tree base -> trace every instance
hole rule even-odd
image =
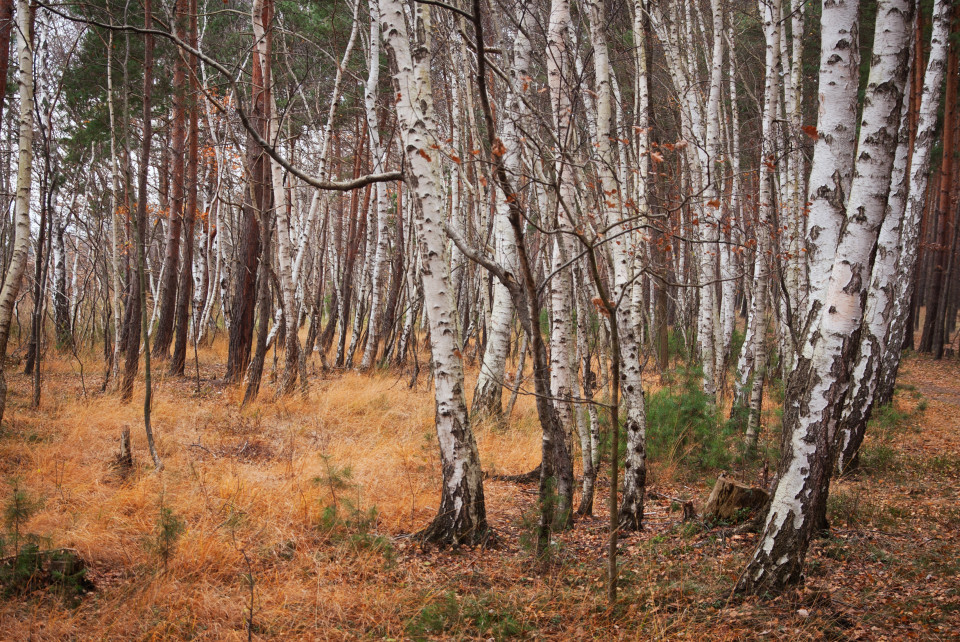
[[[516,483],[528,483],[539,482],[541,475],[541,464],[531,471],[526,473],[515,475],[492,475],[490,479],[498,481],[504,481]]]
[[[498,539],[494,530],[486,526],[470,529],[464,532],[457,532],[450,520],[437,516],[427,527],[414,534],[413,538],[420,542],[421,549],[426,549],[432,545],[442,549],[447,547],[456,548],[463,546],[478,546],[482,548],[494,548],[498,544]]]

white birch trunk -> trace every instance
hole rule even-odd
[[[596,382],[590,366],[590,353],[588,345],[588,321],[590,313],[589,299],[584,278],[579,272],[576,284],[577,324],[577,350],[583,381],[582,390],[586,403],[587,416],[580,410],[577,414],[577,422],[581,448],[583,472],[581,501],[576,513],[581,516],[589,516],[593,514],[593,508],[597,470],[599,462],[598,421],[596,405],[591,402]]]
[[[893,310],[892,294],[895,280],[900,277],[896,274],[903,219],[909,187],[907,172],[910,139],[909,110],[909,99],[904,99],[901,106],[899,131],[893,163],[886,210],[878,237],[876,252],[871,274],[855,365],[852,370],[850,390],[846,398],[837,433],[837,472],[842,474],[853,462],[863,438],[867,422],[872,413],[880,356],[891,347],[885,345]],[[903,95],[910,96],[910,76],[909,72]],[[911,41],[910,52],[914,51]]]
[[[707,283],[701,283],[700,341],[704,352],[702,356],[704,367],[704,391],[715,396],[726,358],[721,311],[723,288],[717,285],[718,273],[717,269],[718,259],[723,263],[720,243],[722,180],[721,112],[720,105],[723,75],[723,47],[724,33],[722,0],[711,0],[713,49],[711,60],[710,90],[707,108],[706,142],[709,159],[707,165],[707,188],[705,194],[708,200],[704,212],[709,215],[706,221],[701,221],[701,229],[705,231],[708,244],[702,247],[702,262],[707,265],[701,272]],[[709,344],[705,340],[704,331],[711,334]]]
[[[646,474],[645,440],[646,420],[642,381],[641,345],[637,335],[636,315],[632,313],[634,301],[630,288],[634,286],[631,251],[633,234],[628,231],[632,223],[612,228],[613,233],[625,232],[609,246],[613,257],[614,277],[613,299],[617,304],[616,309],[621,361],[620,375],[621,381],[610,383],[620,386],[626,407],[625,429],[627,437],[627,447],[624,468],[623,500],[619,512],[621,529],[642,530],[643,500]],[[612,143],[613,135],[613,109],[610,59],[604,31],[606,24],[605,12],[599,0],[591,0],[589,4],[590,28],[594,51],[594,66],[596,78],[596,97],[598,169],[602,191],[598,198],[608,226],[623,220],[622,200],[617,178],[613,170],[617,166]],[[634,36],[642,41],[644,36],[642,30]],[[584,453],[584,465],[590,454]]]
[[[117,231],[119,223],[119,217],[117,216],[119,187],[119,173],[114,132],[116,132],[113,99],[112,72],[112,63],[111,56],[113,41],[113,31],[109,34],[107,58],[107,98],[110,129],[111,181],[111,263],[112,270],[111,279],[113,294],[114,340],[111,370],[107,374],[117,380],[120,357],[120,340],[122,321],[119,270],[119,241]]]
[[[380,340],[381,290],[384,272],[389,262],[388,250],[390,228],[386,184],[381,182],[375,185],[376,229],[376,251],[372,246],[367,248],[372,257],[371,286],[371,294],[366,346],[361,360],[360,369],[366,370],[372,367],[377,355]],[[380,50],[380,25],[378,0],[369,0],[371,25],[369,39],[369,53],[368,60],[369,72],[365,86],[364,101],[370,147],[370,155],[374,162],[374,173],[380,173],[386,170],[386,151],[381,144],[376,107],[379,82]]]
[[[275,219],[277,224],[277,262],[286,327],[285,338],[285,367],[278,386],[278,394],[283,395],[291,390],[296,380],[300,346],[296,323],[297,316],[295,294],[296,288],[292,276],[292,252],[290,240],[290,212],[292,205],[284,183],[283,170],[279,163],[272,156],[269,160],[271,173]],[[262,17],[262,0],[255,0],[252,7],[252,21],[256,47],[265,69],[270,69],[271,64]],[[268,87],[269,103],[267,107],[270,115],[268,123],[267,141],[276,147],[279,140],[279,122],[276,105],[275,94],[272,87]]]
[[[747,442],[751,445],[756,442],[759,425],[759,409],[754,400],[762,399],[763,374],[767,308],[769,304],[769,284],[771,276],[769,251],[771,247],[771,229],[776,191],[774,157],[775,159],[774,122],[777,116],[778,80],[777,65],[779,56],[780,28],[776,0],[760,0],[765,42],[765,70],[764,99],[761,131],[762,145],[759,172],[759,201],[757,225],[755,230],[757,242],[754,255],[752,298],[745,341],[739,363],[731,413],[739,413],[748,401],[750,406],[747,422]]]
[[[856,138],[857,99],[860,61],[858,31],[859,0],[838,0],[824,3],[821,19],[822,29],[821,37],[822,43],[820,62],[817,138],[809,181],[807,229],[805,242],[808,286],[806,307],[798,312],[801,327],[812,327],[817,313],[822,306],[832,266],[852,176]],[[798,345],[798,351],[804,351],[804,347]]]
[[[877,402],[887,403],[892,396],[901,353],[915,280],[920,225],[928,186],[931,156],[936,140],[938,114],[942,93],[943,76],[946,71],[951,8],[949,0],[936,0],[934,7],[930,51],[924,78],[909,177],[909,193],[903,222],[892,298],[893,311],[886,341],[887,350],[882,356],[878,377]]]
[[[764,530],[752,559],[738,581],[737,590],[750,592],[777,591],[801,578],[806,549],[824,514],[831,472],[834,433],[850,381],[850,363],[855,346],[852,340],[862,320],[871,255],[885,211],[894,154],[891,143],[896,139],[907,71],[913,10],[912,0],[881,0],[878,5],[876,34],[860,132],[857,160],[845,217],[822,308],[813,331],[816,341],[807,343],[789,382],[784,408],[783,454]],[[832,45],[829,40],[823,41],[824,51]],[[829,16],[824,12],[824,31]]]
[[[504,378],[513,322],[514,305],[509,289],[498,279],[494,279],[489,331],[473,399],[473,412],[478,415],[500,415],[502,406],[502,382]],[[516,34],[513,47],[513,66],[511,72],[512,89],[508,97],[501,139],[505,149],[503,160],[504,167],[511,177],[519,177],[522,167],[522,142],[518,134],[517,123],[522,121],[526,114],[523,102],[515,93],[526,86],[530,67],[531,45],[524,31],[530,27],[531,15],[525,6],[518,5],[519,19],[521,28]],[[496,190],[498,199],[494,222],[494,234],[497,262],[512,274],[519,275],[516,239],[509,222],[510,204],[501,188]]]
[[[437,145],[430,71],[430,37],[432,29],[430,7],[421,4],[411,7],[412,29],[408,29],[401,0],[381,0],[380,7],[386,42],[393,52],[396,62],[396,81],[399,88],[395,106],[408,163],[408,181],[419,204],[416,224],[420,243],[425,306],[429,323],[436,406],[436,428],[439,441],[443,476],[443,488],[438,515],[422,535],[424,540],[442,543],[474,542],[485,537],[487,529],[479,455],[470,425],[464,392],[464,376],[444,254],[446,239],[443,229],[444,205],[440,197],[442,181]]]
[[[570,49],[569,37],[571,18],[569,0],[552,0],[547,37],[547,75],[554,124],[559,146],[555,167],[556,179],[559,184],[557,225],[561,229],[569,229],[577,223],[573,220],[573,211],[576,207],[577,195],[569,153],[576,139],[572,117],[573,107],[570,84],[568,79],[574,54]],[[572,283],[570,270],[563,270],[550,281],[551,310],[550,319],[550,366],[551,392],[556,399],[556,408],[569,446],[573,428],[573,405],[571,399],[574,388],[573,356],[575,352],[575,345],[573,321],[569,312],[572,307]],[[567,234],[556,234],[554,238],[552,271],[558,270],[570,256]],[[561,516],[572,507],[557,507]]]
[[[34,94],[32,27],[32,8],[28,0],[18,0],[15,18],[16,23],[17,52],[19,67],[19,122],[18,163],[14,215],[15,232],[11,259],[0,292],[0,420],[2,420],[7,400],[7,386],[3,368],[6,356],[6,351],[14,305],[19,291],[29,252],[30,226],[30,204],[32,180],[33,154]]]

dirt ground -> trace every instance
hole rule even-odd
[[[806,585],[778,598],[733,600],[729,592],[753,547],[755,536],[697,520],[682,522],[680,500],[702,506],[719,471],[691,471],[674,462],[652,461],[645,532],[621,540],[621,600],[612,610],[604,597],[607,480],[600,480],[595,515],[560,534],[547,562],[534,562],[531,549],[537,486],[498,481],[493,475],[529,472],[539,461],[540,433],[532,400],[523,395],[507,425],[475,426],[484,468],[487,517],[497,534],[495,545],[486,549],[422,550],[411,535],[430,521],[439,500],[439,470],[431,391],[424,375],[411,391],[407,374],[397,372],[316,374],[309,395],[275,399],[268,382],[257,403],[240,408],[240,391],[222,383],[223,347],[200,352],[200,392],[193,378],[156,377],[154,419],[164,471],[152,471],[141,424],[142,388],[124,405],[111,390],[101,394],[102,368],[92,357],[81,374],[77,360],[55,357],[45,364],[41,408],[30,408],[30,379],[9,369],[11,396],[0,439],[0,502],[7,514],[16,483],[38,506],[19,527],[47,547],[74,548],[87,567],[86,582],[77,590],[46,584],[8,592],[0,602],[0,640],[140,639],[462,639],[945,640],[960,637],[960,362],[911,358],[903,365],[894,407],[871,426],[858,474],[834,483],[830,501],[831,536],[815,542],[808,556]],[[134,469],[126,473],[114,464],[124,426],[133,432]],[[767,440],[775,441],[779,409],[768,403]],[[727,471],[756,484],[762,474],[753,466]]]

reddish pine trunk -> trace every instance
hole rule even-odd
[[[941,162],[939,192],[936,203],[937,235],[934,240],[935,246],[930,249],[932,259],[927,277],[926,308],[922,335],[919,350],[925,352],[932,352],[935,358],[942,358],[944,342],[943,330],[945,313],[946,276],[952,243],[953,217],[951,180],[952,176],[957,132],[960,125],[957,112],[957,79],[960,72],[958,65],[958,49],[955,38],[960,31],[960,21],[954,16],[951,30],[952,36],[946,76],[946,91],[944,100],[943,151]]]
[[[170,366],[170,373],[183,375],[185,366],[187,337],[189,326],[190,304],[193,292],[193,265],[194,237],[198,195],[198,112],[197,59],[191,55],[189,73],[190,92],[188,98],[189,129],[188,136],[188,158],[186,171],[187,195],[184,216],[185,230],[184,239],[183,264],[180,272],[175,311],[175,336],[174,349]],[[196,0],[190,0],[189,15],[189,39],[191,46],[197,47],[197,29]]]
[[[270,268],[272,220],[271,214],[274,204],[270,160],[263,148],[258,148],[259,154],[256,167],[254,192],[257,197],[261,220],[259,274],[257,293],[257,314],[259,321],[255,351],[246,372],[247,380],[244,402],[253,401],[258,393],[267,350],[267,330],[271,309]],[[262,80],[254,99],[259,98],[259,104],[255,105],[262,115],[256,125],[263,139],[268,138],[271,77],[272,33],[271,27],[273,11],[272,0],[265,0],[262,9],[262,23],[266,29],[266,52],[262,59],[255,47],[253,54],[254,78],[258,78],[257,69]],[[253,321],[251,316],[251,331]]]
[[[171,209],[169,213],[167,234],[158,303],[160,307],[158,324],[154,335],[153,356],[157,358],[167,358],[173,337],[173,328],[177,291],[178,271],[182,228],[184,219],[185,181],[185,150],[187,115],[187,66],[185,60],[185,52],[176,50],[173,83],[174,92],[172,122],[173,128],[171,145],[172,163]],[[175,23],[176,34],[182,39],[186,39],[187,19],[185,2],[178,2]]]
[[[270,183],[267,156],[249,133],[246,148],[246,160],[251,188],[244,190],[243,216],[238,263],[233,290],[232,324],[230,328],[226,380],[237,383],[242,379],[250,361],[250,352],[252,347],[257,287],[257,273],[260,262],[261,244],[260,214],[267,210],[264,206],[266,189]],[[266,100],[264,74],[259,56],[253,55],[252,80],[253,92],[250,122],[262,135],[266,134]]]
[[[143,128],[141,154],[139,166],[136,226],[136,241],[142,269],[142,259],[147,226],[147,200],[148,192],[147,181],[152,133],[152,119],[151,98],[153,81],[152,76],[154,42],[152,35],[146,34],[144,38],[144,48],[143,111]],[[139,367],[139,350],[142,334],[141,330],[146,327],[146,322],[142,320],[143,297],[141,291],[143,280],[135,273],[131,276],[127,311],[128,332],[124,371],[121,386],[121,396],[124,401],[128,401],[132,398],[133,384]],[[149,1],[146,7],[145,27],[149,28],[151,15]],[[150,404],[147,396],[147,409]]]

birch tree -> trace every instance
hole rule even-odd
[[[19,117],[18,158],[14,215],[15,230],[12,255],[0,291],[0,421],[3,417],[7,398],[7,386],[3,368],[6,357],[6,351],[14,305],[20,288],[28,257],[30,234],[30,207],[33,160],[34,93],[33,59],[32,6],[27,0],[18,0],[15,14],[19,89]]]
[[[448,276],[444,262],[444,207],[441,198],[441,178],[430,72],[432,23],[430,6],[420,4],[409,6],[410,25],[402,0],[380,0],[380,11],[386,43],[393,52],[396,61],[397,115],[402,134],[403,146],[410,164],[407,180],[417,201],[417,233],[419,238],[426,313],[429,324],[436,407],[435,423],[439,442],[443,476],[441,499],[437,517],[420,535],[424,540],[441,544],[480,542],[488,533],[479,455],[471,428],[465,399],[463,369]]]
[[[938,0],[934,6],[929,57],[923,79],[922,94],[915,137],[912,148],[907,123],[901,122],[888,206],[879,237],[877,253],[871,278],[861,340],[851,388],[838,435],[837,469],[842,472],[854,463],[873,409],[876,405],[889,402],[900,360],[907,314],[914,285],[920,223],[929,178],[930,158],[935,138],[937,115],[946,64],[951,9],[948,0]],[[905,107],[900,119],[905,120]]]
[[[856,123],[859,70],[859,38],[858,34],[859,0],[837,0],[823,3],[821,19],[821,50],[818,85],[819,89],[817,135],[809,182],[807,227],[805,249],[807,270],[807,304],[804,310],[803,326],[810,328],[816,323],[816,315],[823,306],[832,263],[850,190],[856,141]]]
[[[488,336],[473,398],[473,411],[477,416],[489,415],[500,416],[502,408],[502,383],[504,379],[515,310],[511,292],[499,279],[494,279]],[[517,90],[529,83],[531,44],[526,34],[532,26],[531,9],[517,2],[518,28],[513,45],[513,62],[510,73],[511,84],[506,105],[506,117],[502,119],[501,141],[504,147],[503,162],[505,171],[512,177],[521,176],[521,137],[518,133],[517,123],[522,122],[526,114],[525,103],[517,97]],[[516,238],[509,222],[511,204],[502,187],[498,185],[498,200],[493,226],[497,262],[511,273],[518,274]]]
[[[627,451],[625,460],[623,501],[619,510],[619,526],[625,530],[641,530],[643,517],[643,497],[645,490],[646,468],[645,438],[646,422],[642,375],[641,346],[637,336],[638,320],[631,289],[636,286],[632,268],[631,248],[635,247],[630,223],[621,223],[624,217],[620,187],[613,170],[617,165],[614,155],[613,107],[609,53],[605,34],[606,14],[600,2],[590,1],[589,6],[591,40],[594,47],[594,66],[596,78],[596,101],[598,170],[602,191],[598,197],[603,206],[606,222],[621,237],[610,245],[613,257],[614,279],[613,297],[617,304],[620,357],[622,362],[619,381],[612,384],[621,388],[627,411],[624,427],[627,435]],[[642,30],[636,37],[643,40]]]
[[[832,453],[838,418],[850,384],[850,361],[856,346],[853,339],[862,319],[872,252],[884,214],[893,163],[894,150],[908,65],[908,49],[914,6],[911,0],[881,0],[878,5],[875,42],[860,129],[857,157],[850,194],[822,310],[816,320],[812,342],[808,342],[789,381],[784,405],[783,444],[777,482],[756,551],[737,582],[737,590],[748,592],[778,591],[801,578],[805,554],[826,503],[833,461]],[[828,31],[826,10],[823,28]],[[823,41],[825,51],[831,41]]]

